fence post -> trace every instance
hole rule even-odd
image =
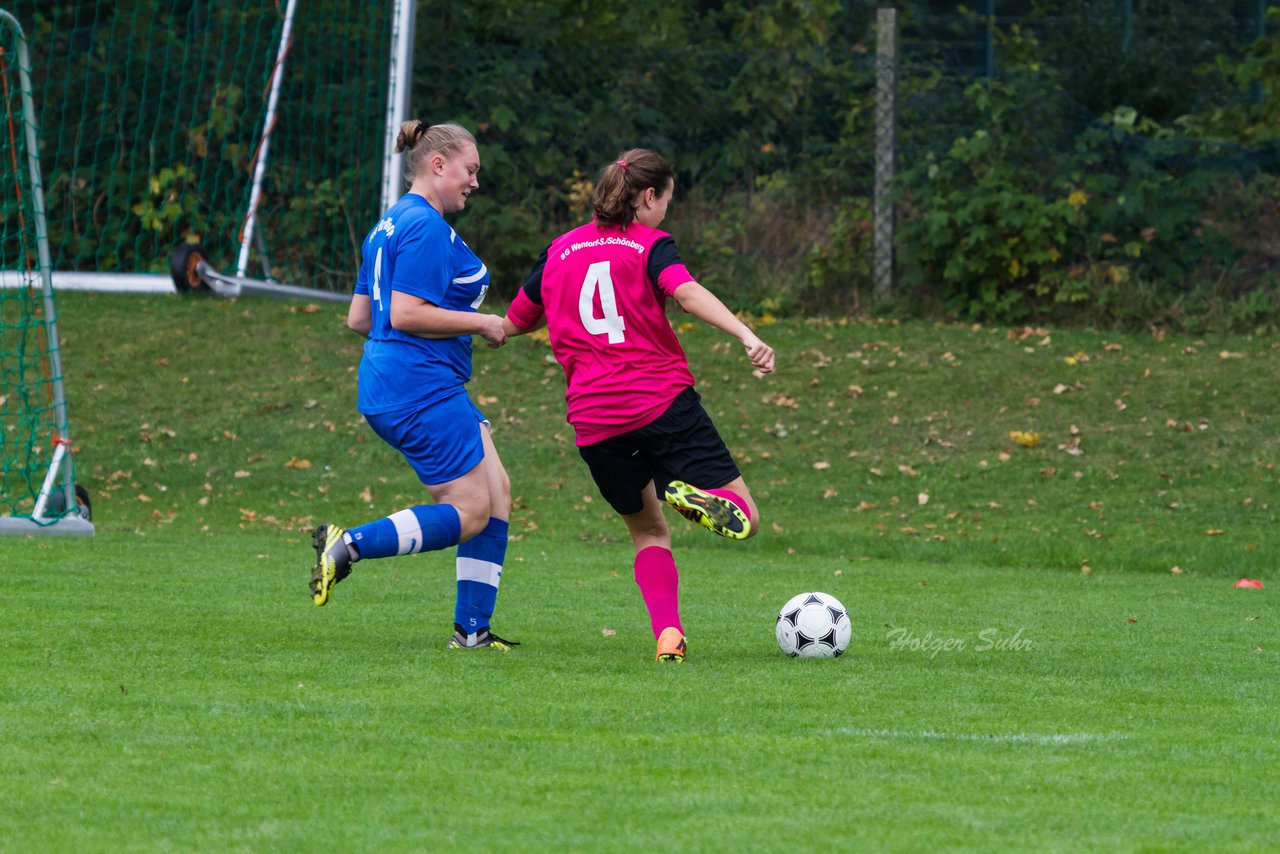
[[[891,194],[894,172],[896,140],[898,55],[897,32],[897,9],[880,7],[877,12],[875,171],[873,226],[874,252],[874,289],[877,302],[892,300],[894,287],[894,210]]]

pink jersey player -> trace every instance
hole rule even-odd
[[[544,314],[556,357],[566,372],[569,423],[575,428],[577,445],[589,445],[649,423],[663,413],[683,390],[695,384],[684,353],[666,315],[665,304],[679,286],[692,280],[675,251],[673,239],[663,232],[635,222],[625,229],[605,227],[594,221],[568,232],[552,242],[509,313],[515,324],[529,327]]]
[[[674,173],[664,159],[650,150],[634,149],[603,170],[594,192],[594,220],[555,239],[542,255],[507,313],[505,331],[510,338],[547,325],[552,351],[566,373],[568,421],[574,427],[579,450],[603,496],[625,520],[636,548],[635,572],[658,642],[658,660],[684,661],[686,644],[678,606],[678,576],[660,495],[681,514],[730,539],[746,539],[759,531],[759,512],[734,461],[700,402],[687,360],[666,316],[666,300],[671,297],[684,311],[739,339],[751,364],[763,374],[773,371],[774,351],[688,273],[670,235],[659,230],[674,190]]]

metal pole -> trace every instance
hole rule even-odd
[[[47,236],[47,229],[36,134],[36,114],[31,93],[31,85],[27,70],[30,66],[29,52],[21,26],[8,12],[0,9],[0,13],[17,35],[18,69],[24,115],[23,127],[29,170],[32,181],[32,197],[38,261],[41,277],[45,336],[47,344],[56,437],[60,443],[66,441],[69,428],[64,388],[52,284],[52,265]],[[65,507],[74,507],[74,474],[71,465],[67,465],[64,472]],[[54,469],[62,459],[55,449],[46,486],[50,485]]]
[[[247,270],[248,260],[256,219],[256,211],[261,195],[261,189],[268,153],[270,135],[274,124],[279,93],[284,71],[285,58],[287,54],[297,0],[288,0],[272,80],[257,161],[255,165],[247,213],[241,237],[241,242],[237,265],[237,275],[243,277]]]
[[[894,287],[894,209],[891,196],[895,165],[898,61],[897,26],[897,10],[893,8],[879,8],[877,14],[875,177],[873,223],[874,253],[874,291],[877,302],[892,300]]]
[[[64,508],[75,508],[74,472],[69,435],[69,427],[52,284],[52,264],[49,246],[36,133],[36,115],[28,69],[31,63],[23,31],[18,21],[6,11],[0,9],[0,23],[8,25],[16,35],[19,79],[24,115],[23,130],[32,185],[32,200],[38,262],[41,276],[44,323],[56,436],[50,467],[37,497],[32,519],[39,523],[42,516],[58,470],[61,465]],[[93,534],[93,527],[86,521],[71,526],[76,533]]]
[[[384,162],[381,199],[381,210],[385,211],[400,198],[404,190],[403,173],[403,154],[396,154],[394,149],[400,126],[408,118],[411,107],[412,61],[416,27],[416,0],[396,0],[393,12],[390,65],[388,73],[386,127],[384,142]]]

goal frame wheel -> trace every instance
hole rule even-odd
[[[74,514],[87,522],[92,521],[92,508],[89,493],[83,485],[76,483],[74,489],[76,508]],[[50,494],[49,509],[56,515],[61,515],[63,511],[63,492],[59,490]]]
[[[211,293],[212,291],[208,284],[200,274],[200,265],[208,260],[202,244],[185,242],[175,247],[170,259],[170,271],[176,290],[183,294],[197,292]]]

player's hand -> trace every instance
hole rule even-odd
[[[763,373],[770,373],[774,370],[775,358],[773,349],[754,335],[754,334],[743,337],[742,341],[749,359],[755,368]]]
[[[504,327],[502,316],[491,314],[482,314],[480,334],[484,337],[490,349],[498,349],[507,342],[507,336]]]

